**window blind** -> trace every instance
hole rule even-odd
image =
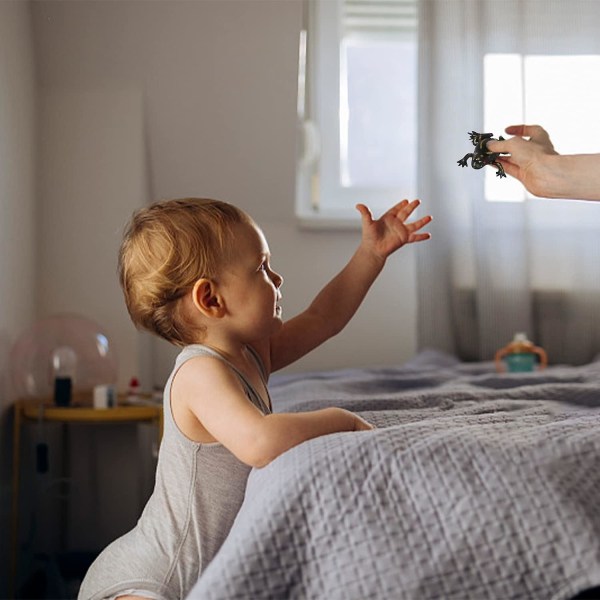
[[[418,12],[417,0],[343,0],[342,21],[344,35],[380,33],[387,34],[415,32],[417,28]]]

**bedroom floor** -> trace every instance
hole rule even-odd
[[[76,599],[82,579],[96,554],[80,552],[71,552],[55,556],[37,555],[32,564],[29,573],[17,592],[15,600],[54,600],[58,598],[65,600]]]

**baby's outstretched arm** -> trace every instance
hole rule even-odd
[[[357,210],[361,213],[362,223],[362,239],[356,251],[348,263],[318,294],[306,310],[283,325],[281,329],[271,338],[270,353],[271,370],[275,371],[297,360],[342,330],[353,316],[390,255],[404,245],[429,239],[430,234],[421,231],[431,220],[430,216],[423,217],[411,223],[406,222],[419,205],[419,200],[409,201],[404,199],[375,221],[368,207],[362,204],[357,205]]]

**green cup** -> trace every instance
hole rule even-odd
[[[531,372],[535,370],[537,359],[536,353],[513,353],[504,357],[508,372]]]

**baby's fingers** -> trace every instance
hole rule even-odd
[[[395,207],[396,211],[395,216],[399,219],[403,221],[407,219],[416,209],[420,204],[420,199],[416,199],[410,202],[408,200],[404,200]]]
[[[432,221],[432,218],[429,214],[411,223],[405,224],[410,233],[417,231],[421,229]]]
[[[390,217],[401,218],[400,216],[409,204],[409,200],[405,199],[400,202],[396,204],[386,211],[382,216],[383,219]]]
[[[355,426],[355,431],[365,431],[374,429],[374,426],[370,423],[360,417],[356,415]]]
[[[430,233],[411,233],[408,238],[408,243],[420,242],[423,241],[428,240],[432,237]]]

